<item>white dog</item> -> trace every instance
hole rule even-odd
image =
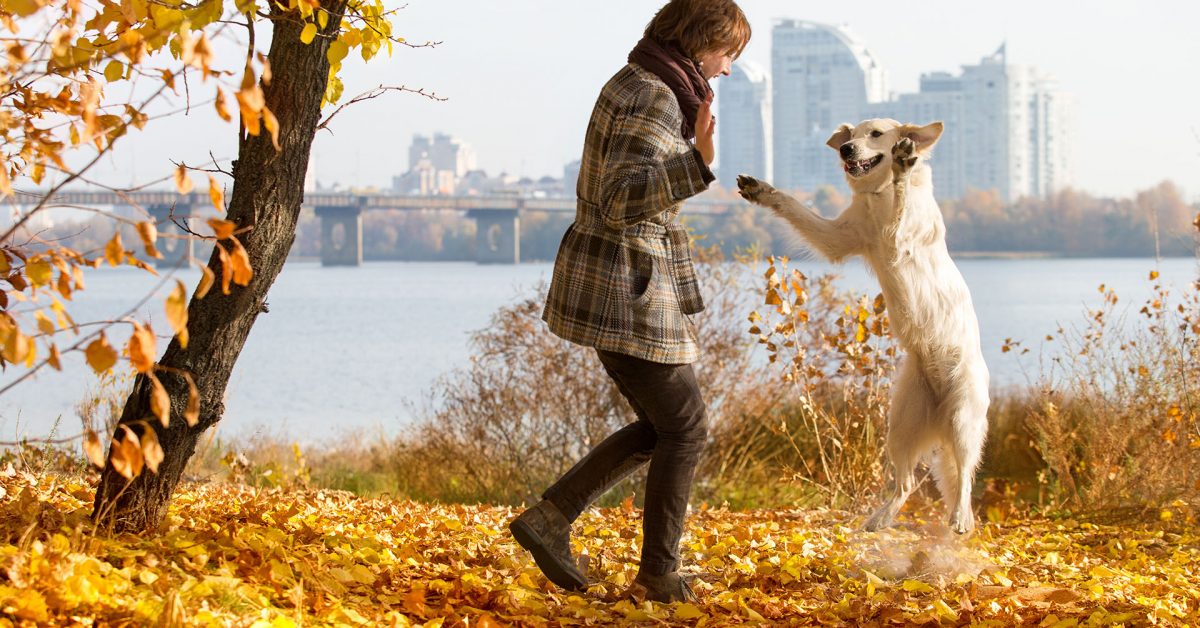
[[[919,128],[884,118],[839,127],[826,144],[839,152],[853,196],[851,205],[833,220],[823,218],[786,194],[748,176],[738,177],[740,192],[745,199],[770,208],[790,222],[815,251],[834,262],[855,254],[863,256],[880,282],[893,333],[907,353],[894,384],[886,444],[895,475],[891,497],[867,520],[866,529],[874,530],[889,526],[915,486],[915,466],[927,454],[932,454],[931,467],[939,489],[948,507],[950,528],[962,535],[975,527],[971,503],[972,483],[986,437],[989,375],[981,352],[978,325],[968,288],[946,249],[944,222],[933,195],[930,168],[921,160],[938,140],[944,127],[939,121]]]

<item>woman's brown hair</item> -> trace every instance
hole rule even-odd
[[[727,52],[736,57],[740,54],[750,39],[751,29],[744,12],[731,0],[671,0],[654,15],[645,30],[645,36],[666,44],[675,43],[689,56],[694,58],[708,52]]]

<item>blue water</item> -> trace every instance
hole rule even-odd
[[[270,312],[259,317],[233,374],[219,431],[227,435],[262,430],[306,442],[315,442],[354,429],[370,434],[392,432],[411,420],[437,377],[470,361],[469,333],[485,326],[496,309],[530,294],[538,283],[549,279],[550,265],[482,266],[469,263],[369,263],[359,268],[326,268],[311,262],[289,262],[268,296]],[[1021,362],[999,350],[1005,338],[1024,339],[1029,347],[1062,324],[1082,324],[1084,308],[1101,302],[1096,287],[1103,282],[1117,290],[1123,304],[1139,306],[1151,290],[1147,275],[1157,265],[1150,259],[1088,259],[1020,260],[966,259],[957,261],[971,289],[979,317],[984,351],[996,386],[1025,383]],[[45,371],[0,396],[0,441],[48,434],[58,422],[60,433],[77,433],[80,424],[73,408],[97,382],[78,354],[64,356],[64,372]],[[135,270],[102,268],[89,273],[86,288],[69,307],[77,322],[120,316],[160,281]],[[797,264],[809,277],[833,270],[842,275],[842,287],[875,294],[878,286],[859,264],[835,268],[814,261]],[[1158,266],[1164,280],[1183,288],[1197,276],[1195,259],[1171,259]],[[169,329],[161,309],[165,289],[142,310],[160,334]],[[122,341],[127,333],[115,328],[110,334],[114,343]],[[10,368],[0,385],[10,382],[21,371]],[[199,273],[179,275],[191,288]]]

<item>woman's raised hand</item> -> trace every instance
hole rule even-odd
[[[707,102],[702,102],[699,107],[696,118],[695,129],[695,147],[702,157],[706,165],[711,165],[715,158],[714,135],[716,123],[715,117],[711,113],[711,104]]]

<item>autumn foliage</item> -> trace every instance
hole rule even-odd
[[[290,0],[283,2],[203,0],[194,3],[139,0],[87,3],[76,0],[6,0],[0,8],[4,53],[0,66],[0,195],[13,205],[15,222],[0,235],[0,277],[12,287],[0,293],[0,366],[22,371],[1,393],[46,367],[61,369],[63,354],[80,351],[96,374],[107,374],[124,362],[148,383],[146,411],[123,419],[113,434],[100,436],[89,428],[81,436],[87,457],[100,468],[106,465],[130,483],[146,470],[155,474],[175,441],[159,440],[174,418],[196,427],[201,414],[201,392],[192,371],[160,363],[155,329],[129,315],[106,321],[74,321],[69,306],[73,293],[83,290],[88,268],[131,265],[157,275],[146,261],[164,258],[158,247],[161,223],[122,189],[88,178],[88,171],[127,135],[155,124],[155,120],[200,106],[226,122],[236,122],[240,150],[254,137],[267,136],[276,153],[282,151],[280,114],[267,104],[273,75],[269,57],[256,47],[257,27],[296,23],[297,46],[315,50],[329,74],[318,83],[313,110],[342,98],[343,85],[338,76],[345,58],[355,49],[366,60],[404,40],[391,34],[390,11],[378,0]],[[81,249],[31,228],[33,217],[64,204],[54,195],[72,185],[84,183],[104,189],[134,205],[142,218],[104,217],[132,227],[142,250],[136,255],[117,229],[103,246]],[[209,218],[202,234],[171,212],[170,218],[183,232],[169,236],[211,243],[216,257],[211,265],[190,259],[203,273],[190,299],[203,299],[217,282],[227,297],[235,286],[248,287],[256,274],[244,241],[256,220]],[[180,195],[193,191],[192,172],[204,170],[209,198],[218,216],[227,210],[224,185],[215,175],[235,176],[215,160],[203,168],[180,163],[158,182],[172,181]],[[189,340],[189,289],[176,279],[163,307],[177,347],[186,350]],[[130,327],[129,341],[114,347],[106,331],[116,324]],[[171,394],[160,378],[166,373],[187,385]],[[244,54],[220,56],[216,51],[232,44],[245,48]],[[297,156],[306,163],[310,137]],[[187,400],[174,405],[176,417],[172,417],[172,394]],[[307,132],[311,137],[319,119],[313,119]]]
[[[79,480],[34,475],[9,469],[0,473],[0,624],[68,625],[81,616],[103,623],[221,626],[358,625],[362,626],[757,625],[1182,625],[1200,620],[1195,512],[1184,505],[1164,507],[1152,523],[1014,518],[986,526],[970,540],[945,537],[922,509],[903,528],[877,533],[862,533],[853,514],[825,509],[736,512],[699,505],[689,518],[682,551],[700,603],[663,605],[627,599],[622,595],[636,572],[641,514],[630,505],[586,512],[575,525],[574,548],[585,556],[593,586],[581,595],[554,589],[504,530],[514,511],[506,507],[433,505],[390,499],[361,499],[345,492],[261,489],[221,483],[185,486],[174,502],[161,536],[95,535],[89,522],[91,488]]]

